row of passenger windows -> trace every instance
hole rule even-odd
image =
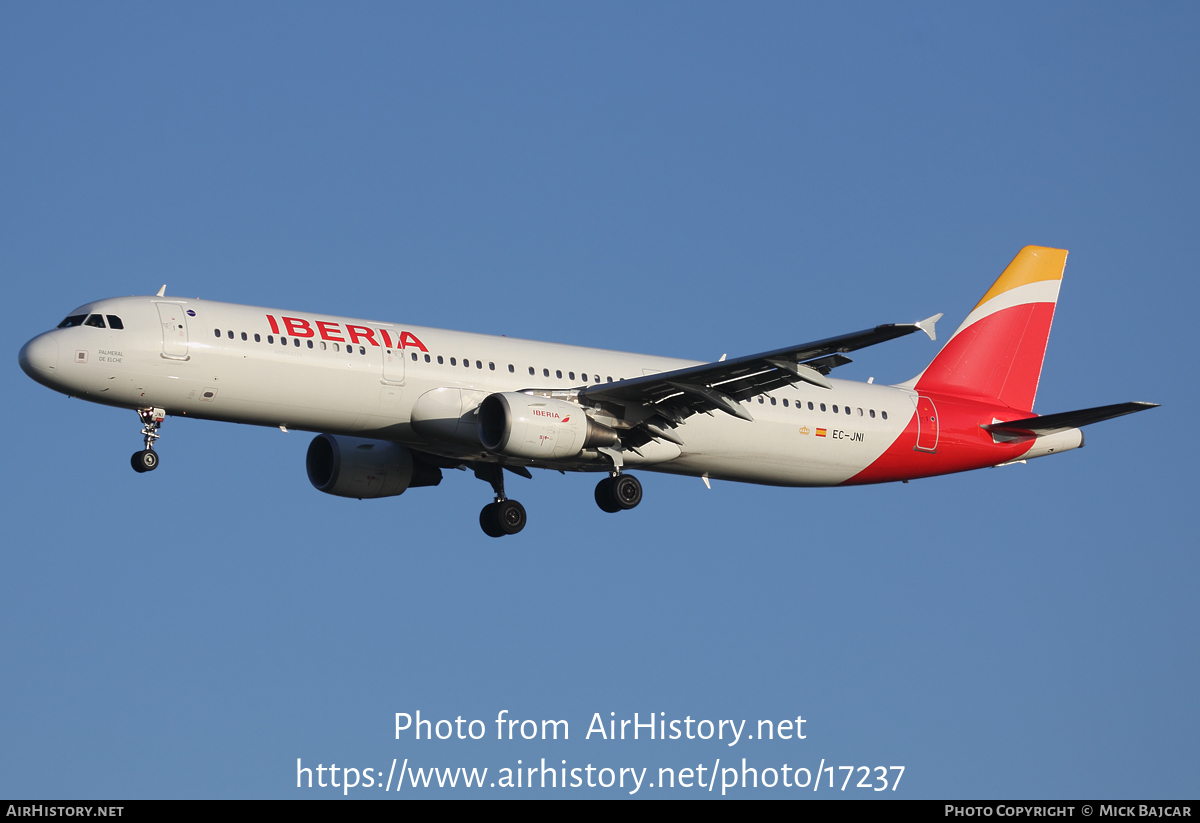
[[[599,373],[580,373],[581,382],[602,383]],[[340,344],[335,342],[327,344],[336,352],[344,350],[350,353],[354,353],[355,346],[350,344]],[[236,339],[235,332],[231,330],[223,330],[214,328],[214,337],[219,338],[226,337],[231,340]],[[448,357],[449,365],[457,367],[461,363],[457,357]],[[462,358],[461,365],[466,368],[471,368],[473,362],[468,358]],[[440,365],[445,365],[447,357],[436,355],[436,362]],[[577,374],[573,371],[567,371],[567,379],[575,382]],[[475,368],[482,370],[485,366],[482,360],[474,360]],[[427,353],[423,357],[425,363],[432,363],[435,357]],[[421,355],[414,350],[411,355],[412,361],[420,361]],[[305,343],[309,349],[315,348],[314,340],[306,338]],[[288,338],[280,335],[279,341],[282,346],[288,346]],[[275,335],[266,335],[266,340],[270,345],[275,343]],[[294,346],[299,347],[302,339],[293,337],[291,341]],[[317,341],[321,350],[328,350],[326,341]],[[366,346],[358,345],[358,354],[366,355]],[[491,371],[496,371],[496,363],[488,362],[486,367]],[[542,368],[543,377],[550,377],[551,371],[547,368]],[[562,379],[564,372],[557,369],[554,373],[557,379]],[[249,335],[245,332],[240,332],[240,339],[247,342]],[[261,334],[254,333],[253,338],[255,342],[262,342]],[[515,366],[509,363],[507,367],[509,373],[515,373]],[[527,369],[531,376],[536,375],[536,369],[531,366]],[[611,376],[606,377],[607,383],[615,382]],[[385,349],[390,354],[392,349]]]
[[[107,327],[104,315],[98,314],[78,315],[69,316],[60,323],[57,328],[68,328],[78,326],[86,326],[98,328],[109,328],[117,330],[123,330],[123,324],[120,318],[114,315],[107,315]]]
[[[601,383],[601,376],[593,372],[582,372],[579,376],[581,382]],[[342,345],[347,353],[354,353],[355,346],[351,344],[340,344],[335,342],[330,344],[334,352],[342,351]],[[445,365],[446,359],[441,355],[435,356],[425,353],[423,359],[425,363],[432,363],[435,357],[438,365]],[[216,339],[225,336],[229,339],[235,339],[234,330],[228,330],[223,334],[221,329],[213,329]],[[853,409],[848,406],[842,406],[840,412],[838,404],[832,404],[832,412],[853,415]],[[817,406],[822,413],[827,411],[826,404],[807,401],[807,410],[815,410]],[[861,417],[868,414],[870,418],[876,418],[876,411],[870,408],[865,414],[862,408],[857,408],[857,414]],[[473,362],[468,358],[462,358],[461,365],[466,368],[471,368]],[[459,363],[459,358],[449,357],[449,365],[457,367]],[[542,376],[547,378],[551,377],[551,369],[542,368]],[[290,342],[298,348],[301,344],[300,338],[292,337]],[[475,360],[474,364],[476,369],[482,370],[484,366],[482,360]],[[567,377],[570,381],[576,381],[576,373],[568,370]],[[554,370],[554,377],[563,380],[563,370]],[[288,337],[280,336],[279,341],[282,346],[288,346]],[[112,328],[122,328],[118,318],[109,315],[110,321],[115,320],[117,324]],[[411,355],[412,361],[419,361],[421,356],[414,350]],[[496,363],[488,361],[487,367],[491,372],[496,370]],[[306,338],[305,343],[309,349],[314,349],[314,341]],[[366,355],[366,347],[358,345],[358,354]],[[530,365],[528,372],[530,376],[536,376],[537,370]],[[69,321],[84,317],[81,315],[76,318],[67,318],[60,327],[65,327]],[[266,341],[273,345],[275,341],[274,335],[267,335]],[[321,350],[327,350],[327,342],[318,340]],[[240,332],[240,339],[245,341],[250,338],[246,332]],[[509,373],[515,373],[514,364],[508,364],[507,369]],[[776,405],[778,401],[775,397],[769,397],[770,405]],[[766,402],[763,395],[758,395],[758,401],[761,405]],[[262,342],[259,334],[255,333],[253,337],[255,342]],[[802,400],[794,403],[796,409],[802,409]],[[887,411],[880,411],[883,420],[888,419]],[[789,407],[789,399],[784,398],[781,405]],[[611,376],[606,376],[606,382],[610,383],[615,382]],[[91,315],[97,319],[100,315]]]
[[[832,404],[831,409],[834,414],[843,412],[847,415],[853,415],[854,410],[849,406],[842,406],[839,411],[839,404]],[[818,407],[821,412],[827,412],[827,406],[824,402],[816,404],[812,401],[807,401],[807,410],[814,410]],[[870,409],[866,412],[861,408],[857,408],[857,415],[861,417],[867,415],[871,418],[876,418],[876,410]],[[802,401],[795,401],[794,407],[799,410],[803,408]],[[785,407],[789,407],[789,399],[783,398],[781,404]],[[769,397],[770,405],[777,405],[777,398]],[[884,420],[888,419],[887,411],[880,411],[880,415]],[[766,402],[763,395],[757,397],[758,403],[762,404]],[[746,400],[747,404],[752,400]]]
[[[344,344],[344,352],[354,354],[355,346],[348,344]],[[343,351],[343,346],[336,343],[332,343],[333,351],[338,352]],[[280,335],[279,342],[282,346],[288,346],[288,338]],[[266,335],[267,344],[275,344],[275,335]],[[301,339],[293,337],[290,342],[296,347],[300,347]],[[366,347],[359,345],[357,354],[366,355]],[[253,336],[254,342],[262,342],[261,335],[256,332]],[[225,335],[230,339],[235,339],[235,334],[232,330],[228,330]],[[250,338],[246,332],[240,332],[240,339],[245,341]],[[222,330],[214,328],[214,335],[218,338],[222,337]],[[314,349],[314,341],[309,338],[306,342],[309,349]],[[320,341],[321,350],[327,350],[327,346],[324,341]]]
[[[598,384],[602,382],[600,374],[581,372],[579,378],[581,382],[586,383],[590,381]],[[576,373],[568,370],[567,377],[570,381],[576,381]],[[429,354],[423,354],[424,362],[429,363],[433,362],[433,356]],[[462,359],[462,365],[467,368],[471,368],[471,362],[469,358]],[[547,378],[551,376],[551,370],[547,368],[542,368],[542,375]],[[563,370],[555,370],[554,374],[557,379],[563,379]],[[450,366],[457,366],[458,362],[456,357],[449,357]],[[436,358],[437,364],[445,364],[445,358],[439,354]],[[528,372],[530,376],[536,376],[537,370],[530,365]],[[507,369],[509,373],[516,373],[514,364],[508,364]],[[475,360],[475,368],[483,369],[483,361]],[[411,352],[412,361],[418,361],[419,357],[418,352]],[[488,362],[488,370],[496,371],[496,367],[494,362]],[[612,376],[606,376],[606,382],[615,382]]]

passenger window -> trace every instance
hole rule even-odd
[[[300,345],[300,339],[298,338],[293,338],[293,343],[295,347],[299,347]]]
[[[412,352],[411,355],[411,359],[414,361],[418,361],[418,355],[416,352]]]
[[[360,345],[359,347],[359,351],[360,355],[365,355],[366,351],[365,347]]]
[[[214,335],[217,339],[221,337],[221,330],[219,329],[214,329]]]
[[[69,316],[60,323],[57,328],[66,328],[80,326],[86,318],[86,315],[76,315],[72,316]]]
[[[228,339],[234,339],[234,334],[233,330],[228,330],[227,335]]]
[[[771,405],[776,405],[776,398],[772,397],[773,398],[770,398]]]
[[[845,407],[844,410],[847,415],[851,415],[852,412],[851,407]]]
[[[463,364],[465,368],[470,368],[470,363],[469,359],[463,359]]]
[[[763,396],[759,395],[757,399],[757,401],[761,404],[765,403]]]
[[[837,404],[833,404],[835,405],[832,405],[832,412],[836,414],[839,413],[839,408]]]
[[[562,377],[562,371],[560,370],[556,370],[556,377],[559,379],[563,378]]]
[[[314,344],[312,340],[310,339],[305,342],[307,342],[307,346],[310,350],[314,348]]]
[[[274,340],[272,335],[268,335],[267,340],[268,344],[273,344]]]
[[[328,347],[327,348],[327,344],[325,341],[321,341],[321,349],[322,351],[326,351]]]
[[[479,370],[483,368],[482,363],[481,361],[476,361],[476,366]]]
[[[613,379],[611,376],[607,376],[607,382],[611,383],[612,381],[613,383]]]
[[[255,342],[261,342],[261,339],[260,334],[256,333],[255,332],[254,337]]]
[[[243,341],[247,341],[248,337],[247,333],[243,332],[242,332],[240,336]]]
[[[826,406],[823,402],[820,405],[820,411],[825,412],[826,410]]]
[[[548,369],[544,368],[543,373],[544,377],[549,377],[549,373],[550,374]]]
[[[121,320],[118,316],[111,315],[107,315],[107,317],[109,328],[117,330],[123,330],[123,324]]]
[[[786,398],[782,400],[782,403],[784,407],[788,407],[790,402]]]
[[[443,357],[439,355],[438,357],[437,355],[437,363],[440,364],[444,364],[444,362]]]
[[[281,337],[280,340],[282,346],[286,346],[287,344],[287,338],[285,337]]]
[[[862,417],[864,413],[862,409],[863,408],[858,408],[857,411],[859,416]]]
[[[575,378],[575,374],[572,370],[571,372],[568,372],[568,375],[569,379],[573,381]]]
[[[869,409],[869,417],[873,419],[877,416],[876,415],[875,410],[871,409],[870,411]]]
[[[458,365],[457,364],[456,358],[452,357],[450,359],[450,365],[454,366]],[[439,356],[439,363],[441,359]]]
[[[536,373],[534,367],[528,367],[529,374],[532,376]]]
[[[425,354],[424,356],[424,360],[427,364],[431,362],[431,358],[429,354]]]
[[[888,416],[886,411],[881,411],[882,419],[887,420]]]

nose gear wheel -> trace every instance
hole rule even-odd
[[[143,451],[135,452],[131,457],[131,465],[135,471],[142,473],[154,470],[158,465],[158,455],[152,450],[148,449]]]

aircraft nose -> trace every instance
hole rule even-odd
[[[23,371],[38,382],[42,382],[56,374],[58,362],[58,343],[52,333],[45,333],[28,341],[21,349],[18,356],[19,363]]]

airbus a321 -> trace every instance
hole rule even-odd
[[[480,527],[491,537],[515,534],[526,524],[525,507],[505,494],[505,471],[530,478],[530,468],[602,473],[594,499],[606,513],[632,509],[643,499],[635,469],[761,484],[804,487],[894,482],[1007,464],[1077,449],[1085,443],[1081,426],[1156,406],[1138,401],[1038,416],[1032,410],[1068,252],[1031,245],[1021,250],[922,373],[902,384],[883,385],[830,378],[850,352],[920,331],[935,339],[936,316],[915,323],[891,324],[800,345],[708,363],[266,308],[154,295],[98,300],[72,311],[55,329],[36,336],[19,351],[19,364],[32,379],[63,394],[138,412],[144,448],[131,456],[133,470],[149,473],[160,464],[155,445],[166,416],[181,416],[316,432],[305,457],[309,480],[322,493],[360,499],[396,496],[414,488],[438,485],[445,469],[465,468],[491,485],[495,498],[480,511]]]

